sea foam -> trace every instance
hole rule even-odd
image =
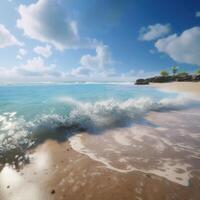
[[[71,110],[65,117],[57,114],[41,115],[31,121],[27,121],[21,116],[17,116],[16,112],[8,113],[4,113],[0,115],[0,159],[4,158],[7,152],[16,148],[25,150],[34,144],[35,140],[40,140],[41,141],[52,137],[52,133],[54,139],[59,135],[58,133],[60,129],[66,133],[73,133],[79,131],[86,130],[92,133],[92,132],[99,131],[116,127],[123,127],[141,119],[150,111],[166,111],[183,108],[193,104],[193,105],[199,103],[195,100],[181,95],[170,99],[163,99],[156,101],[150,98],[140,98],[136,99],[132,98],[122,101],[118,101],[114,99],[104,100],[106,101],[87,102],[83,102],[67,97],[63,97],[56,100],[63,103],[65,103],[68,107],[70,104]]]

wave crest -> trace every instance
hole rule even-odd
[[[157,111],[178,109],[199,103],[193,99],[187,98],[181,95],[173,99],[164,99],[157,101],[150,98],[129,99],[125,101],[117,101],[113,99],[102,101],[98,101],[93,103],[89,102],[84,103],[70,98],[61,98],[58,100],[64,102],[72,107],[71,111],[65,117],[57,114],[43,115],[32,121],[27,121],[22,117],[16,117],[16,113],[5,113],[0,116],[0,161],[8,157],[5,153],[18,149],[18,151],[24,151],[33,145],[35,141],[42,141],[48,138],[52,138],[57,139],[64,134],[66,138],[66,133],[70,133],[83,130],[93,131],[96,130],[100,130],[114,127],[125,126],[130,123],[140,119],[146,114],[151,111]]]

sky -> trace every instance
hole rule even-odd
[[[0,10],[0,82],[24,82],[97,81],[132,81],[138,78],[153,76],[157,74],[162,70],[166,70],[170,71],[171,67],[175,65],[182,71],[193,72],[200,68],[200,0],[167,0],[27,0],[2,0]]]

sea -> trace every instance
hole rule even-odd
[[[131,126],[145,125],[153,127],[145,118],[149,113],[154,112],[163,113],[191,109],[200,108],[199,100],[184,94],[160,90],[150,86],[136,86],[132,83],[82,83],[34,83],[0,84],[0,163],[14,163],[19,156],[25,156],[27,150],[32,148],[48,139],[62,141],[69,140],[71,144],[76,150],[79,137],[78,135],[74,141],[74,136],[84,132],[96,136],[110,130],[120,129],[125,130]],[[123,135],[123,130],[117,133],[113,133],[113,137],[118,144],[127,146],[126,138],[127,132]],[[133,135],[138,138],[136,134],[142,134],[136,130]],[[100,141],[98,138],[96,141]]]

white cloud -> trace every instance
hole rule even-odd
[[[34,58],[29,60],[24,64],[10,68],[6,68],[4,67],[0,68],[0,71],[1,81],[5,81],[9,82],[16,81],[40,81],[59,80],[61,76],[62,78],[64,75],[64,73],[57,69],[55,65],[46,65],[41,57],[36,57]]]
[[[115,70],[117,69],[113,67],[115,66],[116,68],[116,64],[120,64],[119,63],[113,60],[110,52],[108,46],[102,44],[102,45],[97,46],[95,55],[90,55],[90,54],[82,56],[80,60],[80,66],[71,70],[72,71],[68,73],[68,76],[72,76],[74,80],[83,81],[133,81],[137,79],[138,78],[144,77],[148,77],[156,73],[147,73],[142,70],[137,71],[133,70],[131,70],[125,73],[120,73]]]
[[[19,50],[19,54],[23,56],[24,56],[28,53],[27,52],[25,49],[21,48]]]
[[[115,79],[119,81],[117,77],[121,76],[115,72],[113,65],[117,63],[113,61],[109,51],[108,47],[102,44],[97,46],[95,55],[83,55],[80,60],[80,66],[69,71],[63,71],[59,70],[59,68],[54,65],[47,65],[41,57],[36,57],[29,60],[24,64],[10,68],[0,68],[0,76],[3,77],[0,81],[4,81],[8,82],[15,81],[44,81],[82,81],[80,80],[87,81],[107,81]]]
[[[171,32],[171,28],[170,24],[161,24],[157,23],[159,24],[150,25],[146,27],[142,27],[140,30],[139,35],[139,40],[149,41],[157,39],[162,37],[165,36]]]
[[[81,57],[80,62],[80,66],[76,68],[72,69],[71,74],[72,76],[79,77],[83,77],[87,78],[91,77],[95,79],[104,78],[109,76],[113,76],[115,75],[115,71],[113,67],[114,62],[115,63],[111,57],[110,53],[108,49],[108,46],[102,44],[96,47],[96,55],[92,55],[88,54]]]
[[[102,69],[109,65],[113,63],[110,53],[108,49],[108,46],[104,45],[100,45],[96,47],[96,55],[94,56],[88,54],[81,57],[80,64],[85,67],[92,68]]]
[[[17,59],[21,60],[27,53],[27,51],[25,49],[21,48],[20,48],[16,57]]]
[[[17,45],[19,46],[24,45],[22,43],[17,40],[15,36],[13,36],[7,28],[2,24],[0,24],[0,48],[4,48],[10,46]]]
[[[106,66],[98,68],[94,67],[86,66],[80,66],[70,71],[60,71],[56,65],[47,65],[41,57],[36,57],[29,60],[24,64],[10,68],[0,67],[0,74],[1,78],[0,82],[28,82],[63,81],[118,81],[133,81],[138,78],[142,78],[151,76],[151,74],[147,73],[142,70],[138,71],[131,70],[125,73],[118,73],[110,66]]]
[[[69,20],[58,1],[46,0],[38,0],[37,2],[29,5],[28,6],[24,5],[19,5],[18,11],[20,15],[20,19],[17,20],[17,27],[23,30],[25,35],[33,39],[43,42],[51,44],[60,50],[64,50],[66,48],[93,48],[96,44],[96,40],[92,41],[88,39],[80,39],[78,31],[77,23],[71,19]]]
[[[55,69],[55,65],[46,66],[43,59],[40,57],[36,57],[32,59],[27,61],[28,62],[23,65],[22,65],[18,68],[18,72],[20,72],[20,74],[31,76],[60,76],[60,72],[59,72]]]
[[[143,78],[147,78],[152,77],[159,73],[160,72],[147,72],[141,69],[139,70],[131,70],[125,73],[123,73],[119,75],[118,76],[118,80],[123,81],[135,81],[136,79]]]
[[[132,81],[136,79],[140,74],[144,75],[142,71],[140,72],[136,72],[132,70],[128,72],[123,74],[116,72],[114,66],[116,66],[117,62],[113,60],[109,50],[108,46],[102,44],[96,47],[96,54],[94,55],[90,54],[84,55],[80,58],[80,66],[69,71],[64,71],[60,70],[57,66],[53,65],[47,65],[41,57],[36,57],[32,59],[26,61],[26,63],[21,65],[10,68],[0,68],[0,74],[1,78],[0,82],[4,81],[7,82],[24,82],[59,81]],[[23,54],[25,52],[19,51]]]
[[[34,52],[46,58],[50,57],[52,55],[51,46],[49,45],[44,46],[46,47],[40,46],[38,46],[34,48]]]
[[[189,64],[198,65],[200,66],[200,27],[195,27],[186,30],[179,36],[176,34],[171,35],[168,37],[161,39],[160,39],[155,43],[155,47],[159,50],[157,51],[165,53],[168,55],[174,60],[181,63],[185,63]]]
[[[21,60],[22,58],[22,56],[18,54],[16,57],[17,59]]]
[[[200,11],[197,11],[196,13],[196,17],[200,17]]]
[[[73,76],[78,77],[82,77],[90,75],[89,76],[93,73],[93,70],[89,68],[81,66],[78,67],[73,69],[72,69],[70,74]]]

